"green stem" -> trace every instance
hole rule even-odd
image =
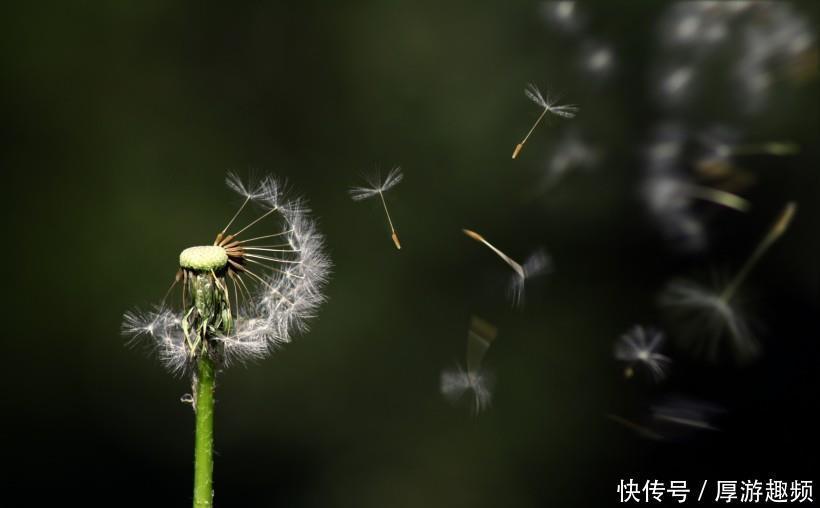
[[[196,387],[196,405],[195,409],[196,419],[195,454],[194,507],[212,507],[213,495],[212,483],[213,463],[213,422],[215,373],[214,364],[204,351],[199,357]]]

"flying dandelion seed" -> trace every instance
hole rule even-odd
[[[625,377],[630,378],[634,375],[634,365],[643,365],[650,373],[655,381],[659,381],[666,376],[667,365],[672,361],[666,356],[657,352],[663,344],[665,338],[663,333],[656,329],[636,325],[628,332],[622,335],[616,343],[614,350],[615,357],[619,360],[627,363],[625,370]]]
[[[583,24],[576,7],[576,2],[569,0],[563,0],[561,1],[547,1],[541,3],[539,10],[544,19],[553,26],[566,32],[571,32],[575,31]]]
[[[732,280],[721,289],[715,290],[690,281],[676,281],[668,285],[660,297],[660,303],[669,313],[683,324],[680,335],[682,344],[695,354],[704,356],[713,361],[717,358],[719,351],[719,339],[727,335],[738,360],[747,360],[757,355],[760,347],[753,335],[748,321],[737,298],[737,292],[749,273],[763,255],[786,231],[796,212],[796,204],[791,202],[786,205],[776,221]]]
[[[782,3],[757,3],[755,15],[749,17],[747,23],[740,26],[741,56],[737,58],[733,71],[736,86],[739,90],[737,97],[745,102],[741,105],[748,112],[757,112],[765,105],[776,82],[782,79],[792,79],[798,81],[815,78],[817,71],[817,52],[816,37],[809,18],[797,13],[793,5]]]
[[[695,433],[706,431],[716,432],[720,430],[715,422],[721,414],[725,413],[724,409],[714,404],[681,396],[675,395],[666,398],[659,403],[651,407],[648,416],[641,419],[640,423],[614,414],[606,414],[607,418],[634,432],[641,437],[656,441],[676,441],[688,439]]]
[[[643,199],[651,216],[665,237],[673,242],[676,246],[681,247],[688,251],[700,251],[706,246],[706,230],[704,226],[694,213],[691,207],[691,197],[685,192],[689,187],[689,183],[680,172],[673,170],[664,170],[649,173],[643,181],[641,190]]]
[[[544,175],[534,191],[539,194],[548,191],[557,185],[567,174],[576,169],[590,170],[597,164],[599,157],[598,151],[573,130],[569,130],[562,138],[547,163]]]
[[[691,66],[681,66],[670,71],[661,81],[661,93],[668,99],[673,101],[680,100],[686,92],[693,78],[694,70]]]
[[[446,369],[442,372],[440,388],[443,396],[452,403],[458,403],[467,392],[471,393],[472,397],[468,400],[473,414],[477,414],[488,408],[491,402],[492,396],[493,379],[491,375],[482,369],[483,358],[497,335],[497,328],[478,317],[472,316],[468,333],[466,355],[466,370],[457,364],[453,369]]]
[[[505,254],[489,242],[481,235],[469,229],[461,229],[467,236],[485,245],[506,263],[514,272],[508,286],[508,296],[514,306],[523,305],[525,292],[526,282],[533,278],[546,273],[552,269],[552,264],[551,259],[543,249],[537,250],[526,259],[523,265],[517,262]]]
[[[740,196],[723,190],[699,185],[690,182],[680,174],[669,172],[664,174],[656,174],[646,180],[644,190],[647,201],[652,209],[660,214],[662,214],[687,208],[692,200],[700,200],[741,212],[746,212],[751,208],[748,201]]]
[[[723,186],[730,188],[734,186],[742,187],[741,174],[735,175],[734,182],[711,182],[707,185],[694,182],[693,175],[681,170],[684,165],[683,156],[687,140],[689,136],[681,127],[673,124],[668,124],[660,127],[645,154],[648,163],[640,190],[644,202],[651,217],[658,225],[662,233],[678,247],[691,252],[703,250],[707,244],[707,234],[706,227],[694,206],[697,201],[704,202],[744,213],[750,209],[750,203],[741,196],[718,187]],[[714,177],[719,175],[701,175]]]
[[[592,76],[599,79],[606,78],[612,71],[615,64],[615,55],[613,49],[609,46],[603,43],[595,42],[587,42],[582,50],[580,62],[581,68]]]
[[[696,77],[706,72],[713,63],[720,61],[716,55],[732,54],[727,74],[731,80],[732,98],[745,113],[758,113],[766,104],[777,82],[783,79],[791,79],[799,82],[817,75],[817,45],[809,16],[801,15],[791,2],[672,2],[661,18],[659,29],[664,56],[677,62],[678,67],[659,78],[658,89],[660,97],[669,107],[689,103],[695,92]],[[715,86],[696,90],[701,94],[708,89],[710,94],[714,94]]]
[[[714,423],[714,419],[725,411],[717,405],[679,396],[672,396],[651,408],[652,417],[658,426],[666,428],[668,434],[679,434],[687,429],[696,431],[700,430],[715,431],[719,430]]]
[[[575,117],[579,109],[573,105],[557,105],[557,99],[545,98],[537,87],[533,84],[529,84],[525,90],[525,95],[533,102],[543,109],[543,110],[524,138],[516,146],[512,154],[512,159],[516,159],[524,145],[535,129],[547,113],[570,119]]]
[[[191,374],[193,391],[185,400],[190,401],[196,413],[195,506],[212,506],[212,454],[214,391],[216,371],[235,363],[264,358],[279,346],[290,341],[294,332],[303,330],[324,298],[322,291],[329,272],[330,262],[324,252],[322,237],[299,200],[286,201],[280,184],[270,176],[255,186],[248,186],[232,173],[226,179],[227,186],[244,198],[242,204],[211,245],[188,247],[179,256],[179,270],[171,289],[181,282],[181,307],[176,309],[163,303],[150,312],[125,312],[122,327],[123,334],[150,338],[163,364],[172,372]],[[242,228],[230,228],[251,202],[262,207],[262,212]],[[252,227],[259,231],[251,238]]]
[[[726,178],[735,176],[735,180],[741,180],[741,173],[735,166],[732,158],[759,155],[781,157],[797,154],[801,148],[795,143],[787,141],[772,141],[757,143],[738,143],[739,136],[733,131],[724,127],[715,127],[699,136],[699,141],[702,146],[702,153],[696,164],[699,173],[714,178]]]
[[[385,211],[389,226],[391,230],[391,237],[397,249],[402,249],[398,236],[394,227],[384,198],[383,193],[389,190],[402,181],[403,177],[400,167],[394,167],[382,182],[380,177],[366,179],[370,187],[352,187],[349,191],[351,198],[355,201],[361,201],[372,197],[378,195]]]
[[[528,256],[522,266],[523,272],[523,276],[517,272],[512,275],[508,284],[507,293],[508,297],[514,306],[518,306],[523,305],[525,298],[526,283],[533,278],[543,274],[548,273],[551,269],[551,259],[543,249],[539,249]]]

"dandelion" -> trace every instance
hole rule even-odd
[[[639,364],[645,366],[657,382],[666,376],[666,369],[671,360],[666,356],[658,352],[665,339],[663,332],[653,328],[645,328],[637,324],[628,332],[622,335],[615,345],[614,353],[616,358],[627,363],[625,370],[625,377],[630,378],[634,375],[634,366]]]
[[[384,198],[383,193],[389,190],[402,181],[403,177],[400,167],[394,167],[383,181],[379,177],[366,179],[370,187],[353,187],[349,189],[349,193],[354,201],[361,201],[372,197],[378,195],[385,211],[389,226],[391,230],[391,237],[397,249],[401,249],[401,245],[393,224]]]
[[[527,258],[523,264],[520,264],[501,251],[489,242],[481,235],[469,229],[461,230],[469,237],[485,245],[504,261],[514,272],[510,280],[508,287],[508,296],[511,300],[513,305],[517,306],[523,303],[526,283],[529,280],[545,273],[551,270],[552,263],[550,258],[543,249],[538,249]]]
[[[683,343],[697,354],[704,353],[709,359],[714,360],[718,352],[718,339],[725,335],[728,336],[738,359],[743,360],[753,357],[758,353],[758,345],[751,332],[750,326],[737,299],[737,292],[749,273],[768,249],[785,233],[796,212],[796,203],[790,202],[784,208],[773,225],[738,272],[722,289],[714,290],[690,281],[678,281],[671,283],[661,295],[660,302],[670,313],[684,322],[686,326],[682,334]]]
[[[123,333],[130,336],[150,338],[163,364],[172,372],[191,375],[192,393],[184,398],[193,405],[196,417],[194,506],[212,506],[212,497],[214,385],[217,371],[234,363],[260,359],[291,339],[294,332],[304,330],[307,319],[313,317],[319,304],[324,300],[322,290],[328,276],[330,263],[324,252],[322,238],[299,200],[286,201],[279,183],[270,176],[254,186],[248,186],[235,175],[229,174],[226,180],[227,186],[243,197],[244,201],[225,227],[217,234],[213,244],[186,248],[179,256],[179,270],[171,289],[181,283],[180,308],[164,303],[149,312],[134,311],[124,314]],[[231,227],[250,203],[260,205],[262,212],[240,229]]]
[[[472,393],[470,403],[473,413],[477,414],[488,408],[491,402],[493,379],[491,375],[482,369],[482,363],[488,349],[497,336],[497,328],[480,318],[472,316],[468,332],[466,358],[466,370],[457,364],[454,368],[444,370],[441,375],[441,391],[445,398],[454,403],[462,399],[463,395],[468,392]]]
[[[566,118],[574,118],[578,110],[577,106],[571,105],[557,105],[557,99],[545,98],[537,87],[533,84],[529,84],[525,91],[525,95],[532,101],[540,107],[544,109],[522,141],[517,144],[512,155],[512,159],[515,159],[534,130],[548,112],[554,115]]]

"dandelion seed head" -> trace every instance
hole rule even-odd
[[[228,261],[228,256],[224,248],[217,246],[197,246],[187,248],[181,252],[179,259],[179,263],[181,267],[194,270],[218,270],[224,268]]]
[[[213,244],[185,249],[180,256],[183,307],[178,309],[166,303],[149,312],[131,311],[124,314],[122,331],[126,336],[150,338],[162,363],[173,373],[189,372],[199,354],[204,354],[203,341],[208,343],[207,353],[222,366],[262,359],[297,333],[306,330],[308,320],[315,316],[317,308],[324,300],[323,288],[328,278],[331,264],[324,250],[323,241],[301,200],[287,200],[282,184],[272,177],[267,177],[251,186],[233,174],[228,174],[226,185],[246,200]],[[263,209],[243,227],[232,226],[249,202]],[[208,317],[203,321],[194,316],[198,314]]]

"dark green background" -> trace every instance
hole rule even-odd
[[[158,301],[173,277],[181,248],[210,241],[240,201],[222,185],[226,171],[277,175],[310,200],[335,265],[326,303],[309,331],[266,361],[222,373],[217,392],[215,489],[217,506],[355,507],[359,508],[593,506],[615,503],[618,479],[808,479],[818,471],[816,425],[818,329],[818,81],[799,86],[781,82],[763,113],[746,118],[730,107],[721,70],[704,77],[709,97],[676,116],[698,128],[716,122],[737,126],[751,140],[789,139],[803,148],[791,159],[753,158],[745,163],[760,179],[746,195],[755,206],[749,215],[726,213],[713,227],[714,248],[704,257],[677,257],[649,225],[638,197],[642,148],[658,121],[669,119],[652,99],[651,81],[658,16],[666,4],[636,1],[579,4],[589,19],[587,33],[614,44],[618,72],[606,83],[586,78],[577,68],[581,40],[549,30],[532,2],[381,2],[262,2],[206,7],[198,3],[140,2],[17,3],[0,14],[0,92],[4,205],[3,463],[14,472],[3,476],[0,499],[22,494],[31,506],[55,499],[88,505],[186,506],[191,496],[193,417],[178,398],[190,389],[187,380],[171,377],[140,347],[128,349],[119,333],[122,312]],[[797,199],[800,209],[793,228],[749,280],[766,354],[747,368],[701,365],[678,354],[671,379],[657,388],[623,378],[611,355],[613,341],[633,323],[662,323],[654,298],[671,276],[737,268],[784,202]],[[512,148],[538,113],[521,92],[528,81],[545,85],[582,109],[573,121],[607,151],[596,172],[571,174],[556,190],[534,201],[529,194],[567,121],[553,120],[539,128],[517,162],[509,159]],[[646,442],[606,419],[604,414],[639,415],[665,392],[686,393],[727,407],[721,431],[681,443]],[[484,316],[501,330],[485,361],[498,377],[494,407],[477,418],[444,402],[438,391],[439,371],[462,357],[470,315]],[[518,259],[540,244],[552,253],[557,271],[537,284],[524,310],[511,310],[501,294],[506,270],[489,252],[460,234],[460,227],[475,228]],[[406,180],[387,196],[404,249],[394,250],[377,202],[353,203],[345,192],[364,172],[401,163]],[[817,20],[809,1],[795,7]]]

